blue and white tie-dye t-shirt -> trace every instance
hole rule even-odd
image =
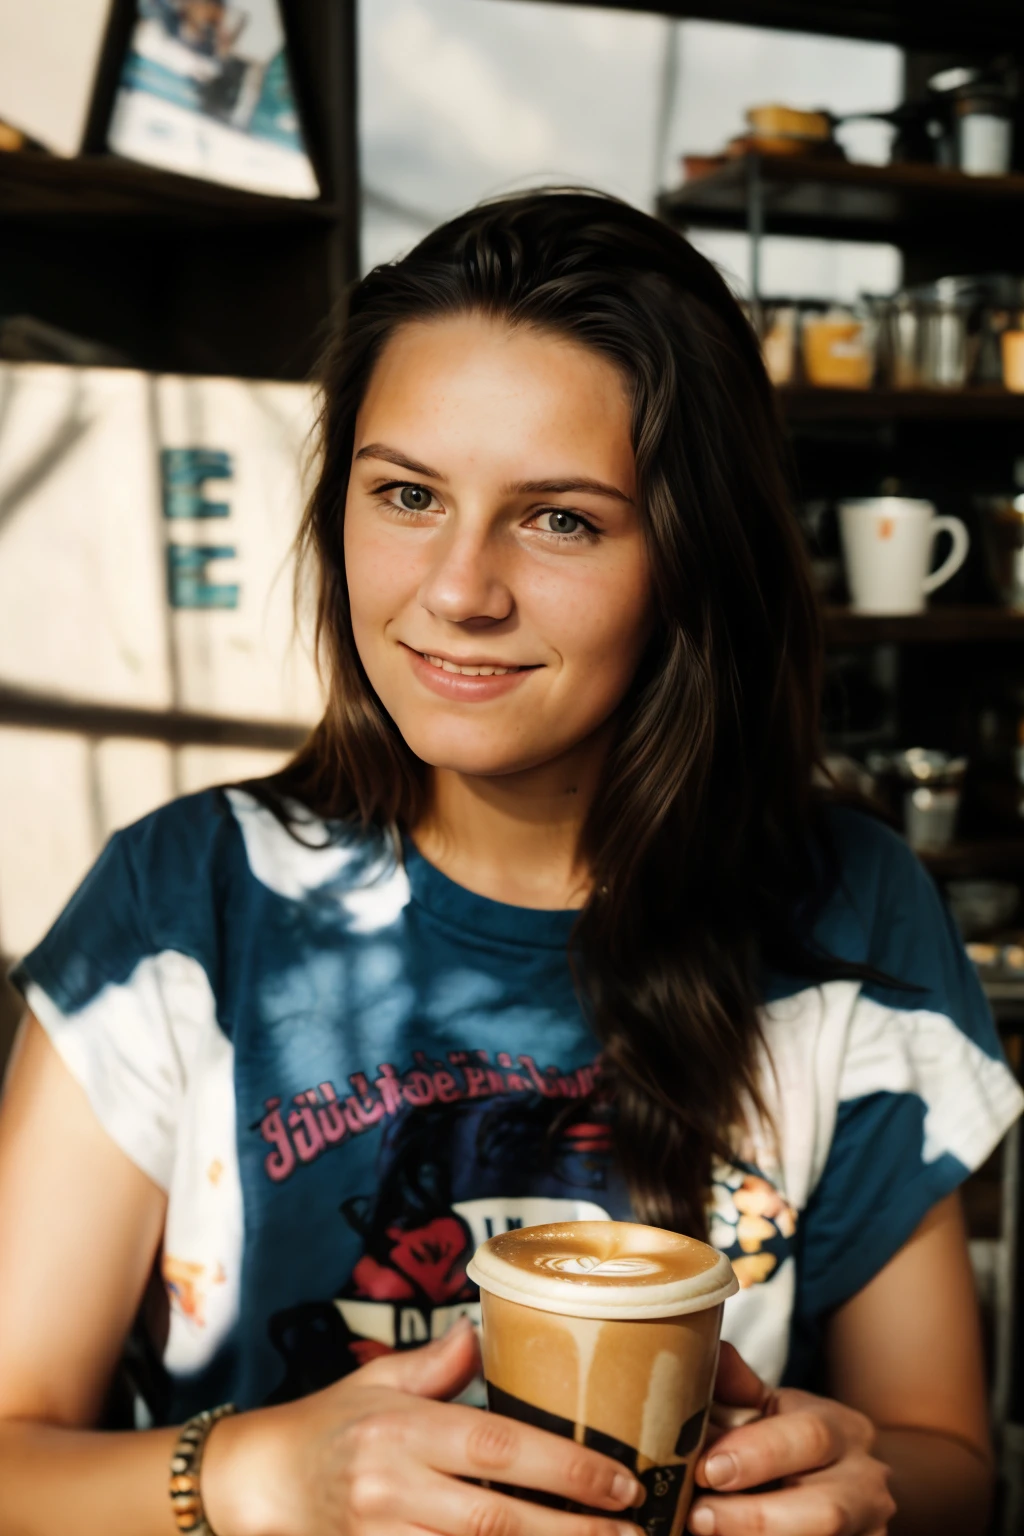
[[[251,795],[235,789],[181,799],[116,836],[52,930],[14,976],[114,1142],[169,1195],[160,1271],[171,1309],[154,1416],[171,1422],[225,1399],[245,1408],[314,1390],[379,1354],[435,1338],[478,1301],[464,1270],[476,1244],[498,1230],[551,1220],[628,1216],[628,1195],[612,1158],[608,1115],[594,1095],[598,1047],[579,1009],[566,953],[575,914],[514,908],[465,891],[426,862],[407,841],[401,858],[388,841],[304,822],[299,842]],[[896,835],[853,811],[833,812],[844,876],[815,933],[826,949],[914,984],[914,992],[863,984],[775,978],[764,1000],[764,1094],[778,1137],[750,1121],[730,1165],[715,1167],[709,1237],[731,1257],[743,1288],[726,1306],[724,1333],[768,1381],[809,1379],[824,1318],[886,1265],[928,1211],[988,1155],[1023,1106],[976,978],[931,881]]]

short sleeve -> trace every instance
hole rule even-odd
[[[83,1088],[103,1128],[134,1163],[165,1191],[170,1185],[188,1064],[195,1040],[215,1008],[207,970],[195,955],[153,934],[164,925],[150,910],[149,889],[160,884],[159,871],[141,866],[140,851],[152,850],[154,838],[136,828],[115,835],[42,942],[14,968],[11,978],[42,1025],[65,1064]]]
[[[850,1016],[840,1074],[835,1129],[824,1169],[803,1215],[797,1310],[804,1318],[819,1317],[863,1288],[907,1241],[929,1210],[950,1193],[989,1156],[1024,1106],[1024,1095],[1006,1063],[988,1003],[948,911],[930,877],[899,837],[873,826],[851,865],[851,894],[868,937],[867,963],[903,986],[873,980],[862,985]]]

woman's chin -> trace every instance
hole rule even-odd
[[[550,751],[539,747],[511,752],[507,734],[502,741],[453,741],[453,732],[440,733],[426,732],[403,733],[407,746],[426,765],[438,771],[445,771],[465,777],[495,778],[521,773],[541,766],[552,757]]]

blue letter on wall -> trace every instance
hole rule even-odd
[[[227,451],[198,448],[163,449],[161,456],[164,516],[169,519],[208,519],[229,517],[230,509],[227,503],[205,500],[202,493],[205,482],[211,480],[230,480],[234,474],[231,456]]]
[[[171,607],[178,609],[233,609],[238,607],[240,587],[236,584],[221,584],[208,581],[208,566],[212,561],[235,558],[236,550],[233,546],[189,545],[170,544],[167,549],[168,563],[168,594]]]

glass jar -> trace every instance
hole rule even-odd
[[[966,174],[994,176],[1008,174],[1011,164],[1013,136],[1013,124],[1010,105],[1005,96],[998,91],[968,86],[957,97],[954,105],[957,164]]]
[[[806,313],[802,325],[802,359],[807,382],[818,387],[854,389],[867,389],[873,384],[875,369],[875,326],[870,316],[856,314],[852,309],[835,306],[820,313]]]

